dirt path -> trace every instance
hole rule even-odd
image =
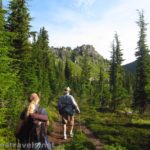
[[[49,140],[53,142],[55,144],[53,145],[58,145],[70,142],[71,140],[71,138],[69,138],[66,140],[63,139],[63,130],[62,125],[60,121],[53,123],[52,128],[53,128],[53,132],[49,135]],[[86,126],[82,125],[78,126],[80,125],[76,124],[75,127],[78,130],[82,131],[82,133],[84,133],[95,146],[96,148],[96,150],[103,150],[103,145],[99,140],[99,139],[95,137],[91,130],[89,130]]]

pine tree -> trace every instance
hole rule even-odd
[[[146,29],[147,24],[146,24],[144,19],[144,15],[143,11],[138,11],[139,15],[139,20],[137,21],[137,25],[138,25],[140,29],[139,34],[139,40],[137,44],[138,46],[136,54],[137,60],[136,74],[136,78],[134,100],[134,105],[139,109],[140,113],[144,113],[144,112],[146,109],[148,103],[149,105],[150,101],[150,66],[149,68],[150,63],[150,59],[149,50],[146,43],[146,33],[147,27]]]
[[[58,88],[58,84],[56,74],[56,60],[55,55],[52,53],[51,48],[49,52],[48,55],[49,53],[48,58],[49,62],[47,63],[49,64],[48,67],[48,74],[50,87],[51,91],[51,95],[54,96],[56,95],[59,89]]]
[[[87,51],[85,48],[83,51],[83,60],[82,65],[81,80],[81,89],[82,87],[81,92],[83,94],[88,94],[89,92],[90,80],[93,80],[89,77],[91,77],[91,68],[88,57],[87,52]]]
[[[103,99],[104,95],[104,74],[103,69],[104,68],[100,67],[99,80],[99,86],[100,96],[100,100],[101,106],[104,106],[104,97]]]
[[[16,74],[16,72],[12,67],[12,65],[13,59],[9,57],[9,52],[10,54],[11,47],[9,42],[12,36],[10,33],[5,30],[5,26],[6,22],[5,23],[4,16],[5,12],[1,7],[0,10],[0,117],[1,115],[0,122],[0,126],[3,128],[0,128],[0,144],[10,142],[10,136],[12,140],[12,138],[13,130],[16,118],[17,115],[20,108],[19,103],[21,102],[17,99],[20,99],[21,87],[19,83],[18,78]],[[9,121],[8,123],[8,119],[9,117]],[[10,127],[11,125],[11,129],[10,131]]]
[[[133,91],[134,93],[133,89],[135,84],[135,76],[131,73],[129,71],[125,70],[124,73],[123,78],[124,80],[123,87],[126,89],[129,96],[129,101],[127,102],[128,104],[129,107],[130,105],[130,108],[133,101]]]
[[[69,60],[67,59],[65,63],[65,77],[68,84],[69,84],[70,81],[71,83],[70,79],[71,81],[72,72],[71,74],[71,69],[69,64]]]
[[[62,93],[62,89],[66,86],[65,83],[66,85],[65,80],[65,73],[64,68],[65,70],[65,65],[63,61],[63,60],[60,59],[60,61],[59,59],[56,67],[56,76],[58,84],[58,88],[59,90],[60,88]]]
[[[112,93],[115,88],[116,78],[116,55],[115,44],[113,40],[112,51],[111,61],[110,68],[110,90]]]
[[[112,49],[112,58],[110,68],[110,91],[112,95],[112,99],[111,106],[112,110],[115,110],[122,105],[123,105],[126,103],[123,101],[127,99],[127,92],[123,85],[123,70],[121,65],[123,60],[122,55],[122,51],[120,47],[120,43],[117,33],[115,35],[113,44]]]
[[[30,48],[28,37],[29,39],[30,29],[30,22],[31,20],[30,15],[28,11],[27,4],[27,0],[12,0],[14,1],[10,1],[9,8],[8,19],[7,23],[8,21],[7,27],[9,31],[14,33],[15,35],[12,45],[15,49],[14,54],[17,59],[21,60],[26,56],[24,56],[27,52],[28,54],[29,46]]]
[[[90,67],[88,56],[87,51],[85,48],[83,51],[84,55],[83,56],[82,66],[81,79],[83,76],[83,81],[85,84],[89,82],[91,75],[91,65]]]
[[[109,104],[111,97],[110,93],[108,79],[104,76],[106,76],[107,70],[108,69],[104,68],[104,66],[100,66],[99,78],[98,82],[98,86],[96,91],[97,91],[98,94],[99,92],[99,99],[100,105],[102,108],[110,106],[109,105]]]
[[[44,27],[42,28],[41,28],[39,33],[38,36],[36,43],[34,44],[33,53],[34,63],[33,61],[34,67],[34,69],[36,73],[37,81],[38,84],[37,85],[38,92],[42,93],[41,94],[41,98],[43,99],[43,103],[47,104],[49,97],[51,94],[50,82],[49,77],[50,79],[49,75],[50,71],[49,73],[51,64],[50,65],[49,45],[48,47],[49,41],[48,34]]]
[[[9,10],[7,20],[7,30],[12,33],[13,33],[13,37],[11,40],[11,45],[13,48],[13,50],[11,54],[11,57],[16,60],[13,67],[17,69],[18,69],[19,75],[24,87],[24,92],[27,93],[32,92],[27,90],[31,88],[29,88],[31,84],[30,82],[31,82],[30,76],[32,76],[31,70],[33,70],[30,68],[31,64],[31,45],[29,41],[30,27],[30,20],[31,20],[27,5],[27,0],[14,0],[9,2]]]

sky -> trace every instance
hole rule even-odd
[[[137,43],[139,34],[139,28],[136,22],[139,18],[138,14],[136,10],[144,10],[145,19],[146,23],[150,23],[150,0],[28,0],[28,5],[32,19],[31,24],[32,26],[31,31],[39,31],[41,27],[45,27],[49,34],[49,45],[56,47],[68,46],[74,48],[81,45],[85,44],[89,44],[94,46],[95,50],[105,58],[109,60],[112,48],[112,42],[114,38],[114,34],[117,32],[119,39],[121,43],[121,47],[123,54],[124,61],[123,64],[129,63],[135,60],[135,52],[137,47]],[[147,27],[147,45],[150,46],[150,24]],[[3,0],[4,3],[4,7],[7,7],[9,0]]]

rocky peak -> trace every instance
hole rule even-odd
[[[98,55],[99,55],[95,50],[95,48],[91,45],[82,45],[82,46],[75,48],[74,51],[75,51],[79,54],[83,56],[83,55],[87,54],[87,55],[92,57]]]
[[[92,45],[83,45],[79,47],[78,47],[73,50],[77,55],[84,56],[85,54],[90,57],[92,62],[98,62],[99,60],[103,60],[104,59],[95,49]]]
[[[67,58],[65,57],[70,57],[72,49],[70,48],[72,47],[65,47],[57,48],[51,47],[52,50],[55,55],[56,53],[56,56],[58,56],[63,59]]]
[[[98,53],[92,45],[85,45],[84,43],[84,45],[76,47],[76,48],[72,50],[70,47],[66,47],[56,48],[53,47],[51,48],[55,55],[64,60],[67,58],[69,58],[75,63],[80,63],[80,61],[82,58],[83,57],[86,55],[90,58],[91,62],[97,64],[101,62],[99,61],[103,61],[104,58]]]

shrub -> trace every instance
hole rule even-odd
[[[93,132],[103,143],[107,144],[108,149],[114,148],[115,149],[116,144],[119,145],[121,145],[123,148],[126,147],[126,149],[130,150],[134,149],[139,150],[143,149],[144,150],[148,150],[150,146],[150,131],[150,125],[148,117],[140,119],[140,116],[136,115],[129,119],[128,116],[122,115],[118,116],[118,115],[111,113],[113,114],[105,113],[101,113],[97,112],[94,118],[91,118],[89,115],[89,119],[85,119],[87,120],[87,125]],[[115,146],[113,145],[111,144],[115,144]]]
[[[117,144],[113,145],[115,144],[111,145],[106,145],[104,146],[104,150],[128,150],[126,148],[121,146],[122,145]]]
[[[65,149],[64,145],[60,145],[56,147],[55,146],[54,150],[65,150]]]
[[[73,139],[73,140],[70,144],[66,144],[65,149],[66,150],[95,150],[95,145],[94,147],[93,143],[91,143],[85,135],[80,133],[77,133]]]

